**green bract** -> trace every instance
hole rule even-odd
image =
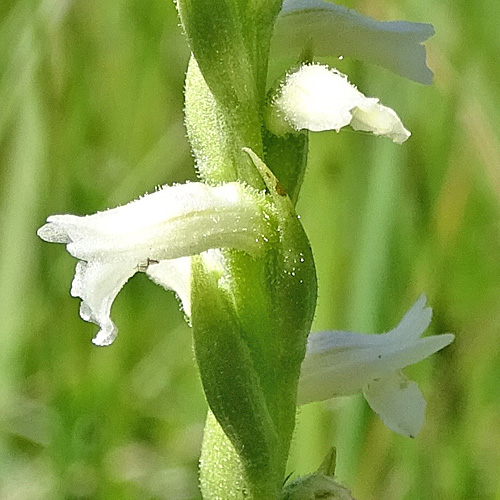
[[[295,418],[297,385],[307,337],[313,317],[316,298],[316,278],[310,247],[290,200],[263,162],[252,151],[247,150],[257,171],[262,175],[268,188],[276,225],[274,235],[269,240],[265,254],[256,258],[236,252],[221,252],[216,262],[201,257],[193,267],[192,319],[196,354],[206,395],[215,419],[209,419],[207,439],[211,439],[219,424],[230,441],[223,447],[205,444],[203,458],[202,487],[205,498],[231,498],[239,488],[239,498],[246,498],[245,490],[251,498],[268,499],[276,498],[281,488]],[[220,483],[221,474],[212,477],[210,469],[205,472],[207,463],[213,462],[211,466],[228,462],[237,464],[241,475],[227,482]]]

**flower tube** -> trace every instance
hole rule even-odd
[[[214,187],[194,182],[181,185],[168,186],[123,206],[88,216],[56,215],[49,217],[46,224],[38,230],[38,235],[45,241],[66,244],[68,252],[78,260],[70,294],[82,298],[80,313],[83,320],[97,324],[101,328],[93,342],[98,345],[109,345],[116,338],[117,330],[110,317],[110,310],[115,297],[126,282],[138,271],[146,272],[155,282],[175,291],[182,300],[187,314],[189,314],[189,261],[186,257],[200,253],[212,248],[234,248],[251,254],[260,251],[269,217],[264,215],[266,204],[264,195],[236,182]]]
[[[400,144],[407,140],[410,134],[397,115],[392,109],[380,104],[378,99],[367,97],[357,90],[342,73],[323,65],[313,64],[301,66],[297,71],[288,74],[268,107],[267,124],[270,131],[279,136],[306,129],[312,131],[339,130],[349,124],[354,130],[364,131],[390,138],[393,142]]]

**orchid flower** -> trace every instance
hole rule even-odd
[[[407,379],[400,371],[405,367],[423,360],[450,344],[455,336],[451,334],[445,334],[420,338],[431,322],[432,309],[426,306],[426,298],[423,293],[394,329],[384,334],[365,334],[337,331],[313,332],[308,337],[306,356],[302,364],[298,390],[298,404],[301,405],[330,399],[336,397],[347,396],[362,392],[373,410],[391,430],[404,436],[415,437],[423,426],[426,402],[416,383]],[[190,300],[188,296],[182,300],[184,311],[190,311]],[[205,254],[212,259],[217,256],[217,252],[210,251]],[[186,273],[182,280],[189,284],[189,277]]]
[[[425,401],[416,383],[409,380],[401,373],[402,368],[423,360],[451,343],[455,337],[451,334],[446,334],[421,338],[422,333],[427,329],[431,320],[432,312],[431,308],[425,307],[426,295],[422,295],[394,329],[387,333],[379,335],[332,331],[311,334],[308,338],[306,357],[302,364],[298,392],[298,403],[302,404],[329,399],[333,397],[350,395],[362,391],[368,403],[390,429],[400,434],[413,437],[420,431],[424,421]]]
[[[70,294],[82,298],[80,313],[83,320],[95,323],[101,329],[93,340],[96,345],[108,345],[116,339],[117,329],[110,317],[110,311],[113,301],[124,284],[138,271],[143,271],[156,283],[175,291],[182,300],[186,314],[190,314],[190,256],[215,248],[234,248],[250,253],[258,252],[261,247],[269,216],[265,216],[266,203],[263,195],[235,181],[214,188],[202,183],[194,182],[181,185],[167,186],[156,192],[145,196],[124,206],[82,217],[71,215],[55,215],[48,218],[46,224],[38,230],[38,235],[45,241],[66,244],[68,252],[78,260]]]
[[[388,137],[398,144],[404,143],[410,135],[395,112],[391,108],[381,105],[378,99],[365,96],[350,83],[345,75],[324,65],[312,64],[302,66],[298,70],[287,75],[268,108],[267,119],[268,128],[277,136],[306,129],[311,131],[338,130],[349,124],[354,130],[365,131]]]

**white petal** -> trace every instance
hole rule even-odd
[[[380,65],[400,75],[424,84],[432,83],[433,74],[426,65],[426,52],[422,43],[435,33],[432,25],[400,21],[380,22],[344,7],[320,0],[285,0],[282,10],[276,22],[272,45],[272,57],[279,55],[291,56],[295,59],[306,49],[310,49],[314,56],[346,56]]]
[[[190,315],[190,279],[189,256],[213,248],[236,248],[250,253],[257,252],[262,248],[268,223],[263,212],[265,205],[265,196],[238,183],[230,183],[216,187],[211,187],[201,183],[192,183],[168,187],[118,208],[83,217],[71,215],[57,215],[48,218],[48,223],[38,230],[38,236],[49,242],[66,243],[69,253],[81,260],[77,265],[71,293],[82,299],[80,314],[84,320],[93,322],[101,328],[93,343],[100,345],[108,345],[115,339],[117,330],[110,318],[110,310],[116,295],[129,278],[138,271],[146,271],[154,281],[176,292],[182,301],[186,314]]]
[[[350,84],[346,76],[323,65],[313,64],[303,66],[296,71],[287,75],[286,79],[268,108],[266,116],[268,129],[276,135],[284,135],[291,132],[306,129],[312,131],[334,130],[338,131],[343,127],[350,124],[355,130],[361,130],[388,137],[400,145],[410,136],[395,112],[391,109],[378,103],[378,99],[366,97]]]
[[[372,410],[379,415],[385,425],[395,432],[408,437],[415,437],[420,431],[423,425],[425,412],[426,402],[418,386],[415,382],[409,380],[400,373],[396,373],[391,376],[371,382],[364,390],[364,395]]]
[[[182,258],[162,261],[149,265],[146,272],[152,281],[168,290],[174,291],[182,303],[183,310],[187,317],[191,316],[191,257],[180,257]]]
[[[400,339],[401,342],[407,342],[412,339],[416,339],[420,337],[429,326],[432,318],[432,308],[426,306],[426,295],[422,293],[415,303],[405,315],[397,326],[388,333],[395,338]]]
[[[360,93],[348,82],[347,77],[334,70],[329,70],[326,66],[316,64],[302,66],[299,70],[287,75],[286,79],[273,103],[276,111],[290,125],[297,131],[307,129],[312,131],[333,130],[339,130],[350,123],[352,118],[352,110],[361,103]]]
[[[39,229],[38,235],[46,241],[68,243],[67,249],[73,256],[86,261],[106,258],[111,255],[119,255],[123,259],[135,260],[138,265],[147,260],[164,260],[197,254],[210,248],[224,247],[240,249],[249,252],[257,251],[261,245],[261,238],[266,226],[261,207],[264,202],[262,196],[239,183],[234,182],[215,187],[199,183],[190,183],[174,186],[167,186],[158,191],[123,206],[88,216],[57,215],[47,218],[48,224]]]
[[[173,290],[181,301],[184,313],[189,319],[191,316],[191,257],[183,257],[181,258],[163,261],[149,265],[146,272],[152,281],[168,290]],[[229,280],[227,268],[224,257],[221,250],[217,249],[211,249],[201,253],[206,269],[220,273],[219,284],[220,288],[226,288],[230,287],[230,283],[225,282]]]
[[[94,344],[101,346],[109,345],[115,340],[118,330],[110,318],[110,310],[113,302],[121,288],[136,271],[130,263],[118,260],[107,262],[94,262],[88,263],[81,261],[77,263],[71,290],[71,295],[82,299],[80,310],[80,316],[86,321],[92,322],[99,326],[100,330],[93,340]]]
[[[390,138],[395,144],[401,144],[407,140],[411,134],[403,125],[397,114],[390,108],[382,105],[375,99],[366,98],[358,107],[353,110],[352,117],[350,124],[353,129],[359,131],[371,132],[375,134]]]

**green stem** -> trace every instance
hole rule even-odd
[[[242,147],[249,147],[258,153],[262,154],[262,140],[260,132],[260,124],[249,110],[239,113],[240,118],[235,117],[236,113],[228,114],[213,94],[207,84],[195,58],[191,57],[186,78],[185,103],[185,113],[188,135],[195,158],[198,172],[204,181],[211,184],[241,180],[258,189],[263,189],[264,185],[260,176],[244,151]]]
[[[192,317],[195,353],[210,411],[207,419],[200,471],[202,493],[206,500],[277,500],[281,494],[287,458],[295,421],[297,384],[316,301],[316,281],[314,265],[308,241],[290,203],[272,176],[264,183],[262,177],[267,168],[258,159],[265,157],[262,134],[268,57],[273,24],[281,6],[281,0],[178,0],[179,13],[193,52],[186,77],[185,104],[186,125],[200,177],[209,184],[240,181],[264,192],[267,186],[270,228],[262,254],[256,257],[232,251],[217,251],[217,266],[204,255],[192,260]],[[292,172],[286,180],[295,195],[302,180],[306,140],[302,135],[285,167]],[[279,165],[279,150],[266,144],[268,153],[274,164]],[[301,164],[290,166],[296,160]]]
[[[240,456],[214,416],[209,410],[205,426],[200,463],[200,487],[204,500],[274,500],[279,497],[280,488],[278,483],[275,488],[270,488],[265,475],[249,480]]]

